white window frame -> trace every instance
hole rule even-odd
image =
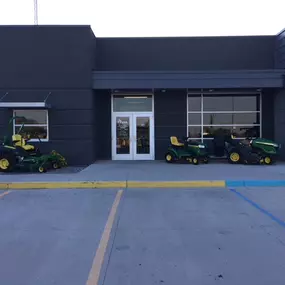
[[[49,115],[48,110],[44,109],[15,109],[17,110],[13,110],[13,117],[15,117],[18,110],[19,111],[45,111],[46,115],[47,124],[24,124],[24,127],[35,127],[33,126],[42,127],[46,127],[47,129],[47,138],[45,139],[30,139],[29,142],[48,142],[49,140]],[[16,127],[20,127],[23,125],[21,124],[17,124],[16,125],[15,120],[13,120],[13,133],[14,135],[16,131]]]
[[[260,92],[240,92],[212,93],[213,96],[217,95],[218,96],[222,94],[231,96],[238,95],[258,95],[259,97],[259,101],[260,105],[259,107],[259,111],[208,111],[204,111],[204,95],[202,91],[200,92],[202,93],[193,92],[195,93],[187,92],[187,124],[186,135],[188,138],[189,132],[189,128],[192,127],[200,127],[201,129],[201,137],[197,138],[192,138],[190,139],[197,140],[201,140],[201,142],[204,142],[204,140],[211,140],[214,138],[204,138],[203,131],[204,127],[210,127],[208,126],[217,127],[248,127],[259,126],[260,130],[260,137],[262,137],[262,93]],[[260,123],[258,124],[222,124],[204,125],[203,118],[204,112],[205,114],[210,113],[210,114],[217,113],[228,113],[232,114],[237,113],[253,113],[260,114]],[[189,103],[188,98],[192,96],[190,95],[199,95],[199,97],[201,101],[201,110],[199,111],[189,111]],[[201,124],[189,124],[189,114],[196,114],[194,113],[202,115],[201,116]],[[235,139],[245,139],[245,137],[239,137]],[[211,93],[207,93],[207,95],[209,94]]]

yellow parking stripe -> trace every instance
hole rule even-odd
[[[151,182],[146,182],[140,181],[142,182],[134,181],[128,181],[128,188],[190,188],[211,187],[225,187],[225,181],[167,181],[155,182],[157,181]]]
[[[189,181],[82,181],[78,182],[74,181],[64,182],[14,182],[0,183],[0,189],[7,190],[9,189],[18,190],[24,189],[22,190],[51,189],[106,189],[115,188],[119,189],[126,188],[184,188],[217,187],[225,187],[227,183],[223,180],[204,180],[198,181],[191,180]]]
[[[91,269],[89,275],[86,285],[98,285],[99,283],[99,279],[101,270],[104,260],[105,254],[108,244],[110,237],[111,232],[114,222],[117,210],[122,196],[123,190],[119,190],[117,194],[112,207],[102,236],[98,247],[95,255]]]

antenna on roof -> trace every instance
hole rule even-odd
[[[34,25],[38,25],[38,5],[37,0],[34,0]]]

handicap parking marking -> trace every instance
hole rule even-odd
[[[2,198],[10,193],[10,191],[6,191],[0,194],[0,199],[2,199]]]
[[[255,208],[267,216],[272,220],[279,224],[281,226],[285,228],[285,221],[282,220],[277,217],[265,209],[257,203],[252,200],[248,198],[247,197],[236,190],[231,188],[229,188],[229,192],[230,191],[235,194],[240,198],[247,202]]]

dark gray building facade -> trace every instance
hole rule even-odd
[[[74,165],[89,164],[97,160],[124,159],[128,160],[153,159],[163,159],[165,151],[169,143],[169,137],[173,135],[180,137],[187,136],[211,144],[211,140],[215,132],[220,129],[235,132],[238,138],[246,137],[249,133],[274,140],[285,145],[285,136],[283,130],[285,123],[285,31],[275,36],[210,37],[146,38],[96,38],[89,26],[1,26],[0,31],[1,42],[0,50],[0,137],[9,132],[16,133],[23,122],[34,143],[41,141],[40,148],[44,151],[57,150],[67,157],[69,163]],[[23,117],[24,122],[20,119],[9,125],[9,119],[14,115]],[[285,159],[285,148],[281,148],[281,157]]]

